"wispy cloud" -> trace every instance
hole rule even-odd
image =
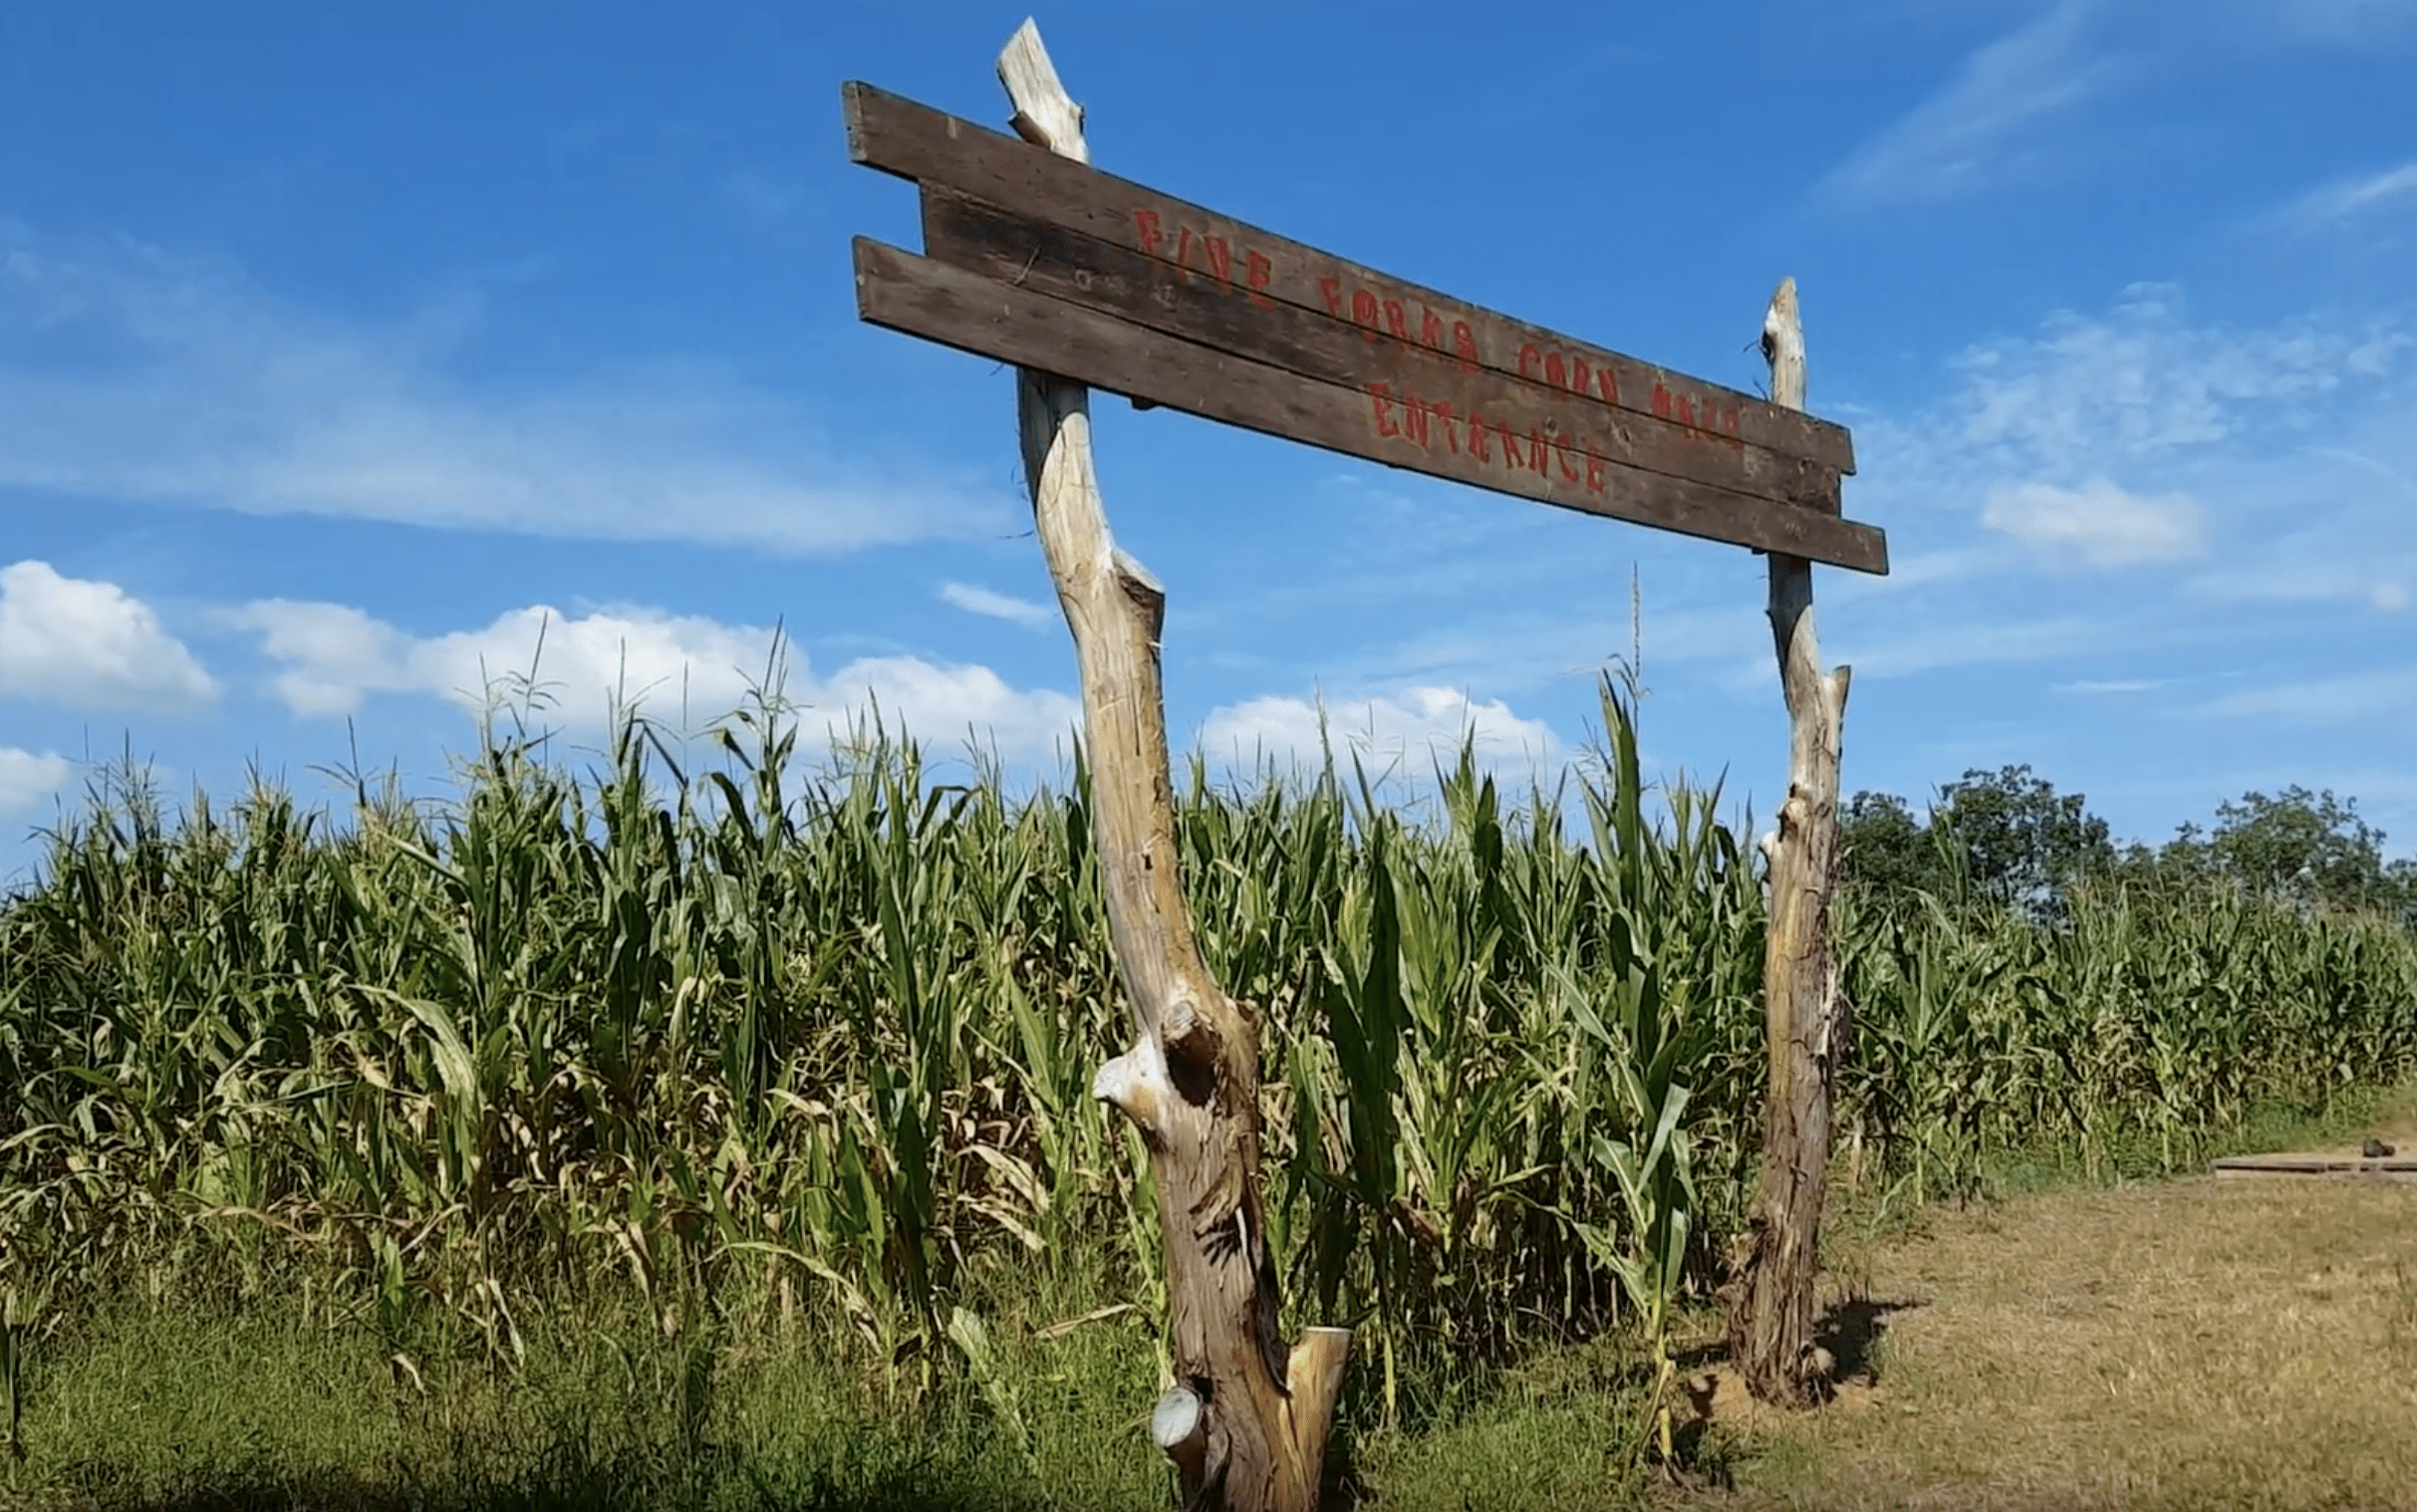
[[[753,167],[741,167],[728,172],[721,181],[721,189],[726,199],[744,213],[763,219],[782,219],[813,203],[817,197],[805,182]]]
[[[2165,679],[2117,679],[2099,680],[2083,679],[2054,685],[2054,691],[2079,693],[2089,695],[2129,695],[2152,691],[2167,685]]]
[[[2275,217],[2282,226],[2292,231],[2312,233],[2388,206],[2417,204],[2417,159],[2379,172],[2334,180],[2288,202]]]
[[[2254,434],[2303,442],[2308,404],[2389,375],[2413,344],[2410,334],[2383,325],[2295,322],[2250,332],[2191,323],[2181,293],[2168,285],[2134,285],[2105,317],[2057,314],[2032,338],[1992,342],[1970,349],[1957,362],[1966,381],[1954,404],[1954,445],[1967,458],[2068,481],[2133,460],[2170,461],[2179,453]]]
[[[439,303],[413,320],[382,326],[288,306],[234,275],[136,247],[63,256],[24,232],[0,231],[0,485],[95,498],[197,504],[257,513],[353,516],[420,525],[622,540],[678,540],[813,554],[999,531],[1010,517],[1005,492],[891,457],[879,472],[840,460],[800,401],[747,384],[708,365],[672,363],[544,387],[496,385],[466,378],[458,356],[480,321],[475,302]]]
[[[2417,7],[2406,0],[2250,0],[2253,9],[2268,11],[2288,31],[2317,41],[2355,45],[2388,40],[2417,33]]]
[[[44,562],[27,560],[0,570],[0,694],[76,707],[189,708],[209,703],[219,694],[216,682],[179,640],[165,632],[151,608],[112,583],[65,578]]]
[[[235,623],[257,634],[265,654],[278,665],[274,691],[299,716],[349,714],[375,695],[438,696],[475,711],[516,682],[540,689],[545,712],[574,727],[596,730],[616,703],[698,728],[725,717],[763,683],[800,709],[800,729],[818,744],[878,712],[887,727],[929,741],[949,741],[971,730],[1003,753],[1032,759],[1053,756],[1080,721],[1079,702],[1053,689],[1016,689],[984,665],[939,663],[912,656],[864,657],[818,676],[802,653],[777,641],[775,630],[629,607],[573,617],[542,605],[507,612],[483,627],[417,637],[348,605],[260,600],[235,613]]]
[[[2044,173],[2052,164],[2051,150],[2031,137],[2039,127],[2105,90],[2122,73],[2116,59],[2090,55],[2084,36],[2089,6],[2069,0],[2029,24],[1987,45],[1969,57],[1944,88],[1861,146],[1823,179],[1818,191],[1843,203],[1869,205],[1894,201],[1947,199]]]
[[[2071,615],[2048,620],[2012,620],[2000,624],[1984,617],[1953,622],[1933,615],[1896,632],[1863,630],[1835,637],[1837,659],[1851,664],[1858,679],[1900,676],[1956,666],[2046,661],[2073,654],[2142,644],[2151,638],[2136,628],[2118,628],[2093,617]]]
[[[2372,543],[2363,551],[2347,543],[2335,542],[2333,550],[2311,560],[2296,543],[2287,554],[2268,553],[2237,568],[2201,576],[2190,585],[2195,595],[2222,602],[2241,603],[2297,604],[2331,601],[2361,604],[2383,615],[2398,614],[2412,602],[2408,582],[2417,580],[2417,548],[2395,548],[2390,542]]]
[[[940,594],[943,601],[966,612],[1030,627],[1045,625],[1055,618],[1054,612],[1045,606],[975,586],[951,582],[944,585]]]
[[[2207,706],[2210,713],[2233,716],[2279,716],[2314,720],[2346,720],[2390,712],[2404,713],[2417,702],[2417,665],[2282,684],[2229,696]]]

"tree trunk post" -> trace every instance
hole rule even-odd
[[[1833,1363],[1813,1338],[1817,1245],[1830,1149],[1831,1095],[1850,1029],[1828,941],[1828,913],[1838,855],[1839,762],[1850,667],[1822,671],[1815,629],[1810,561],[1776,554],[1768,558],[1768,611],[1791,729],[1790,781],[1773,829],[1762,841],[1770,886],[1764,974],[1768,1075],[1764,1149],[1758,1184],[1722,1296],[1727,1306],[1732,1359],[1754,1397],[1776,1404],[1809,1405],[1829,1395]],[[1772,402],[1801,410],[1805,402],[1805,356],[1793,278],[1781,281],[1766,312],[1760,345],[1770,367]]]
[[[1101,1066],[1092,1090],[1136,1125],[1150,1151],[1164,1233],[1175,1383],[1151,1414],[1152,1436],[1176,1467],[1186,1507],[1236,1512],[1309,1512],[1318,1496],[1328,1429],[1348,1351],[1349,1330],[1313,1328],[1287,1355],[1278,1336],[1278,1285],[1263,1220],[1260,1173],[1259,1048],[1255,1015],[1216,986],[1198,947],[1179,874],[1159,653],[1166,595],[1154,577],[1113,543],[1093,468],[1086,387],[1035,371],[1018,370],[1018,417],[1038,536],[1077,649],[1103,881],[1117,966],[1138,1029],[1134,1048]],[[1081,109],[1064,91],[1033,22],[1026,20],[997,62],[1019,135],[1059,154],[1088,163]]]

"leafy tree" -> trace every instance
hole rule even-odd
[[[2357,815],[2355,799],[2339,799],[2329,790],[2315,794],[2294,785],[2276,797],[2252,791],[2237,802],[2221,803],[2209,848],[2217,867],[2249,888],[2308,902],[2320,901],[2343,907],[2399,908],[2408,900],[2402,896],[2411,868],[2405,861],[2387,870],[2382,857],[2383,833]]]
[[[2177,827],[2175,837],[2162,846],[2133,841],[2122,848],[2116,859],[2110,876],[2128,886],[2154,888],[2177,894],[2208,886],[2222,880],[2204,828],[2187,822]]]
[[[1946,880],[1939,850],[1922,821],[1916,819],[1906,801],[1897,795],[1866,790],[1856,793],[1840,812],[1840,825],[1843,881],[1878,894],[1903,894],[1917,890],[1940,891]]]
[[[2084,794],[2059,794],[2026,765],[2007,766],[1995,773],[1973,768],[1943,788],[1930,822],[1959,856],[1978,893],[2040,918],[2058,913],[2068,890],[2083,880],[2112,872],[2117,858],[2106,821],[2087,812]]]
[[[2387,908],[2395,908],[2404,926],[2417,933],[2417,858],[2401,858],[2386,867]]]
[[[2104,820],[2088,812],[2083,794],[2061,794],[2024,764],[1991,772],[1976,768],[1940,788],[1925,822],[1897,795],[1863,790],[1840,808],[1843,881],[1878,896],[1970,893],[2040,919],[2058,916],[2073,885],[2100,877],[2181,895],[2224,883],[2306,902],[2376,910],[2417,929],[2417,858],[2383,861],[2384,833],[2358,816],[2355,801],[2292,786],[2274,798],[2257,792],[2220,806],[2214,831],[2186,822],[2163,847],[2134,843],[2117,850]]]

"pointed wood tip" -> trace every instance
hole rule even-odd
[[[1088,163],[1088,154],[1083,132],[1083,110],[1065,91],[1034,20],[1028,17],[1005,45],[997,61],[998,76],[1009,97],[1013,111],[1012,124],[1019,135],[1057,154]]]
[[[1780,281],[1768,303],[1762,329],[1766,357],[1774,343],[1786,347],[1790,335],[1794,333],[1800,343],[1800,319],[1796,284],[1790,275]]]
[[[1767,306],[1764,325],[1766,332],[1779,325],[1795,325],[1798,321],[1798,295],[1795,281],[1792,276],[1783,277],[1776,287]]]
[[[1802,410],[1805,403],[1805,354],[1795,281],[1791,276],[1782,279],[1771,297],[1762,325],[1760,348],[1771,374],[1771,401],[1783,407]]]

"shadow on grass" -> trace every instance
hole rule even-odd
[[[1831,1356],[1833,1383],[1861,1378],[1868,1385],[1877,1378],[1874,1356],[1892,1315],[1924,1306],[1918,1298],[1891,1299],[1850,1298],[1827,1307],[1814,1321],[1814,1343]],[[1714,1386],[1696,1381],[1698,1373],[1726,1371],[1733,1365],[1729,1343],[1717,1340],[1673,1353],[1673,1357],[1698,1419],[1708,1419],[1713,1413]]]
[[[1842,1382],[1860,1377],[1867,1385],[1878,1378],[1873,1359],[1876,1347],[1885,1334],[1889,1316],[1924,1305],[1917,1299],[1886,1300],[1857,1298],[1839,1302],[1826,1310],[1815,1323],[1815,1341],[1833,1360],[1832,1380]]]

